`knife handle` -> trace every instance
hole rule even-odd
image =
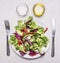
[[[54,57],[55,53],[55,42],[54,44],[55,40],[55,37],[53,35],[52,40],[52,46],[51,53],[51,57]]]
[[[10,51],[8,39],[8,33],[6,37],[7,39],[7,56],[10,56]]]

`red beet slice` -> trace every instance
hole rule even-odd
[[[19,35],[16,33],[12,33],[16,35],[14,36],[18,39],[21,39],[23,37]]]
[[[38,54],[38,52],[35,52],[31,50],[30,51],[29,55],[32,56],[34,56]]]
[[[23,56],[26,54],[25,52],[21,51],[19,51],[20,55]]]

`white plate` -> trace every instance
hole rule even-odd
[[[38,54],[34,56],[32,56],[28,55],[28,53],[23,56],[20,55],[19,50],[18,52],[12,44],[11,46],[12,48],[15,53],[21,57],[27,59],[35,59],[41,57],[43,57],[39,54]],[[43,47],[41,52],[42,54],[47,52],[47,51],[49,47],[50,42],[49,44],[48,42],[46,49],[45,47]],[[36,23],[41,26],[45,28],[46,28],[46,26],[39,20],[36,20],[35,18]],[[45,35],[48,37],[49,40],[48,32],[48,30]],[[39,24],[39,21],[41,22]]]

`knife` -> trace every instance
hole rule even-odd
[[[51,53],[51,57],[54,57],[55,55],[55,34],[56,30],[55,28],[56,24],[55,26],[55,21],[56,20],[52,19],[52,44]]]

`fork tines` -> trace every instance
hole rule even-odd
[[[5,20],[5,24],[6,30],[10,30],[10,25],[8,20]]]

